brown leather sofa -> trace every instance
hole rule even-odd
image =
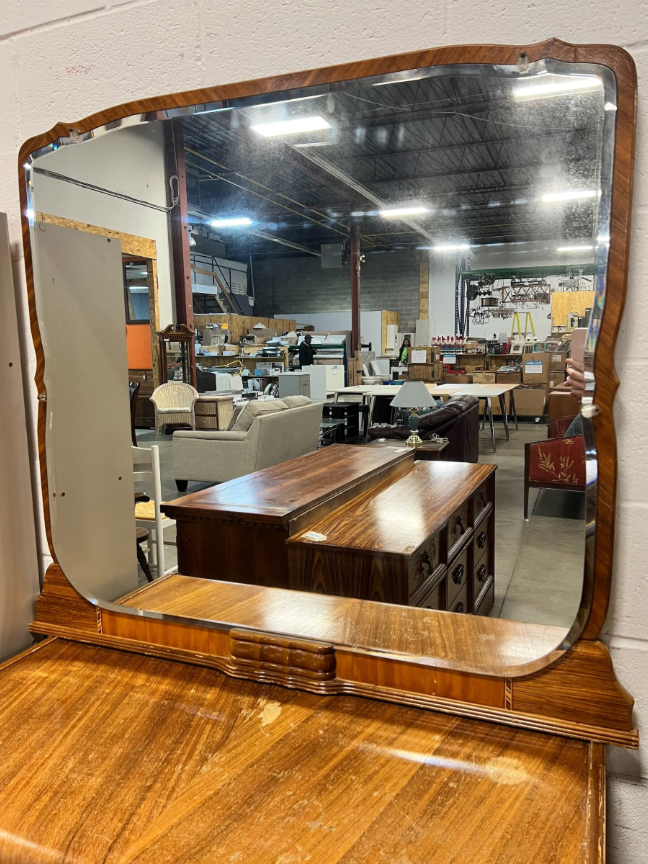
[[[451,398],[442,407],[421,417],[418,432],[423,441],[435,436],[448,438],[450,444],[443,452],[443,458],[447,461],[478,462],[479,452],[479,400],[472,396],[464,395]],[[406,439],[412,433],[408,425],[377,425],[370,427],[368,435],[370,440],[385,438]]]

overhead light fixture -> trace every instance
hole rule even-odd
[[[419,215],[430,212],[428,208],[421,206],[411,206],[409,207],[391,208],[379,210],[379,215],[386,218],[390,218],[413,215]]]
[[[235,217],[231,218],[224,218],[212,220],[210,223],[211,226],[219,228],[240,227],[252,225],[252,220],[247,217]]]
[[[269,101],[250,106],[252,109],[260,109],[286,104],[299,102],[313,99],[322,98],[325,94],[318,94],[275,101]]]
[[[600,78],[592,76],[547,76],[547,80],[536,83],[526,83],[513,89],[513,94],[516,99],[529,99],[560,94],[573,91],[588,90],[602,87],[602,82]]]
[[[591,245],[575,245],[571,246],[565,246],[557,247],[557,252],[572,252],[591,251],[594,247]]]
[[[331,146],[332,142],[326,141],[319,142],[314,142],[296,143],[294,146],[297,148],[320,147],[325,146]]]
[[[421,80],[428,76],[424,75],[419,75],[410,77],[374,83],[372,86],[384,86],[393,84],[397,84],[411,82]]]
[[[442,252],[463,251],[468,250],[471,248],[470,244],[462,244],[440,245],[431,247],[433,251],[438,252]]]
[[[365,215],[364,211],[352,211],[350,214],[351,217],[361,217]]]
[[[331,128],[331,124],[319,115],[310,117],[298,118],[290,120],[252,125],[250,128],[264,137],[272,137],[290,135]]]
[[[556,192],[546,193],[542,196],[541,200],[545,202],[557,202],[562,201],[593,198],[601,195],[600,190],[589,190],[577,189],[575,190],[568,190]]]

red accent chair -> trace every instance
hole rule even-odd
[[[527,443],[525,447],[525,479],[524,502],[524,518],[528,520],[528,501],[530,488],[565,489],[576,491],[586,491],[586,463],[584,437],[580,436],[565,438],[564,434],[574,418],[559,418],[551,422],[549,428],[551,437],[543,441]]]

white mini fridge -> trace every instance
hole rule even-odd
[[[343,388],[346,386],[345,377],[345,368],[343,364],[337,365],[327,365],[320,368],[326,369],[326,390],[329,392],[338,390]]]

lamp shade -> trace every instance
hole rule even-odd
[[[397,408],[423,408],[432,406],[436,404],[433,398],[422,381],[416,381],[414,382],[406,382],[398,388],[398,392],[395,398],[391,401],[391,406]]]

